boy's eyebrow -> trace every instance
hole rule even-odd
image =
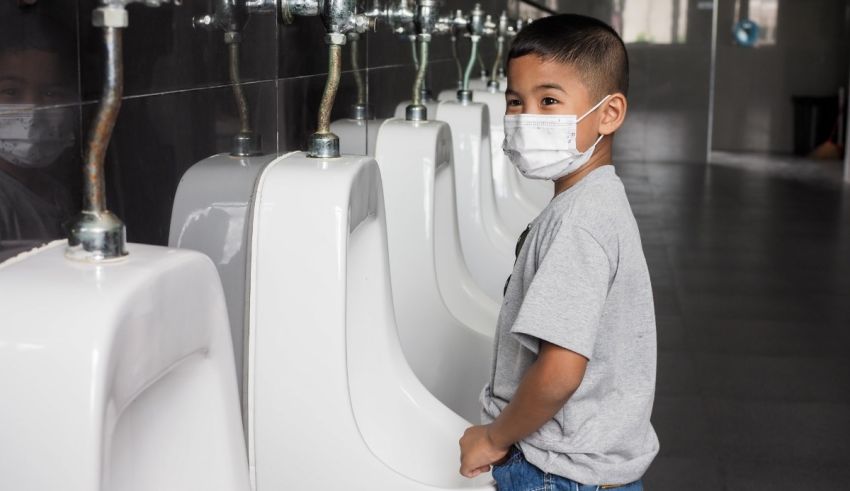
[[[550,82],[546,83],[540,84],[535,87],[535,90],[542,89],[553,89],[558,90],[562,92],[567,92],[558,84],[553,82]]]
[[[511,88],[509,87],[505,90],[505,94],[508,95],[518,95],[518,93]]]

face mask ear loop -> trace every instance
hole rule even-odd
[[[595,106],[590,109],[580,117],[577,119],[577,123],[581,121],[587,116],[595,111],[605,102],[612,96],[610,95],[606,95],[603,99],[598,102]]]

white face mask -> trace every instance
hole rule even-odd
[[[604,138],[602,134],[585,152],[579,152],[576,146],[577,134],[577,123],[600,107],[611,95],[604,98],[582,116],[570,115],[545,115],[527,114],[505,115],[504,120],[505,138],[503,144],[503,151],[524,177],[535,179],[557,180],[576,171],[589,161],[597,145]]]
[[[43,168],[53,163],[74,141],[73,129],[68,108],[37,109],[33,104],[11,104],[9,105],[0,105],[0,158],[14,165],[25,168]]]

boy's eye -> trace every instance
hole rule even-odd
[[[510,99],[507,101],[507,105],[510,106],[517,106],[521,105],[521,101],[517,99]]]
[[[541,100],[542,105],[546,106],[554,104],[557,104],[558,102],[557,100],[551,97],[546,97]]]

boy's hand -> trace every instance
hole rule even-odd
[[[508,453],[510,446],[503,448],[498,447],[492,440],[488,431],[489,425],[469,427],[460,440],[461,456],[461,464],[460,473],[464,476],[470,478],[475,477],[481,473],[489,471],[491,465],[503,459]]]

